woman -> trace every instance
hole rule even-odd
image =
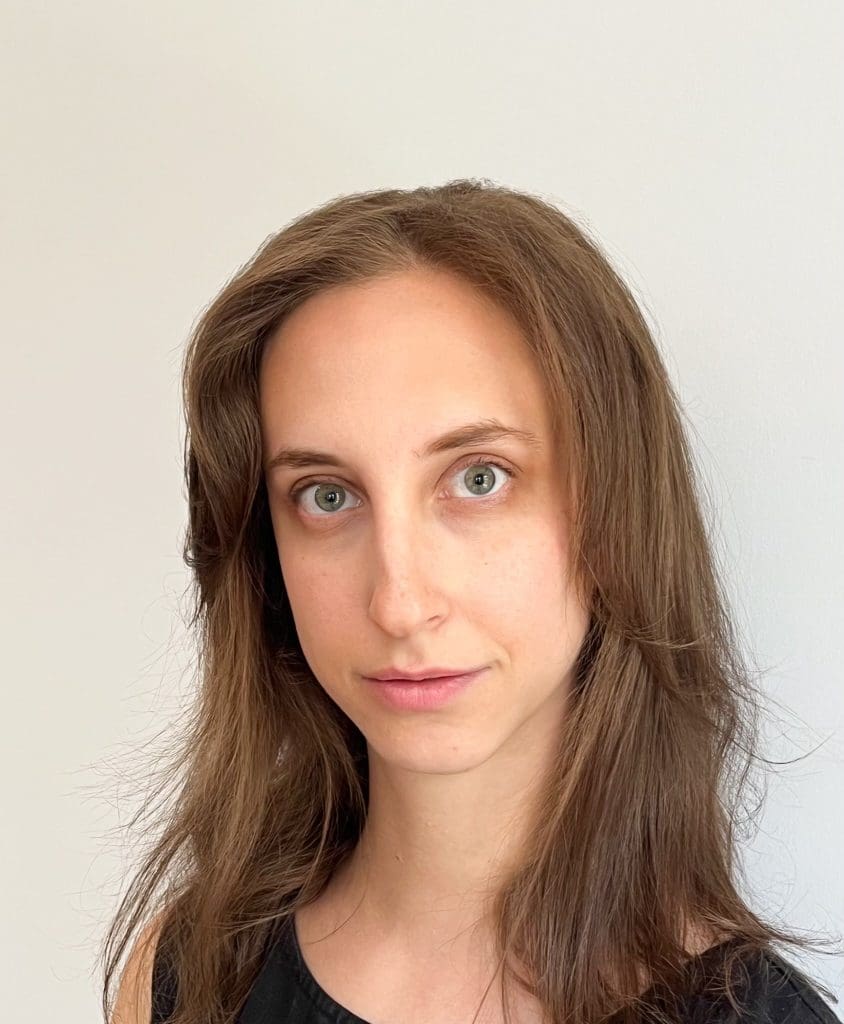
[[[731,1010],[831,1024],[838,1019],[807,978],[770,943],[810,944],[760,918],[736,890],[734,829],[743,755],[752,757],[754,692],[734,634],[704,525],[690,449],[670,381],[636,302],[594,243],[566,215],[538,198],[474,180],[439,187],[371,192],[330,201],[272,236],[203,313],[190,341],[184,371],[190,518],[184,557],[195,575],[202,660],[196,711],[177,763],[181,785],[162,836],[131,886],[108,935],[104,1009],[115,968],[139,923],[148,920],[124,970],[113,1022],[430,1024],[657,1019],[725,1018]]]

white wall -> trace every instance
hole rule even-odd
[[[121,776],[137,764],[136,749],[178,713],[177,697],[189,689],[189,650],[177,615],[186,579],[178,552],[185,519],[177,370],[188,329],[204,304],[265,237],[300,212],[342,192],[477,176],[544,194],[592,228],[644,298],[692,421],[720,514],[725,562],[769,691],[790,713],[769,729],[768,756],[781,760],[816,751],[773,777],[761,828],[745,855],[759,907],[793,927],[839,931],[844,925],[842,612],[842,251],[842,97],[841,46],[844,9],[839,2],[621,2],[299,3],[7,2],[2,7],[3,271],[3,706],[0,754],[4,793],[2,970],[5,1019],[81,1024],[98,1018],[92,959],[130,862],[121,840],[136,797]],[[844,997],[842,958],[811,958],[806,964]]]

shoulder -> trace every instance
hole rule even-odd
[[[731,975],[738,1013],[725,993],[703,992],[696,997],[690,1017],[696,1024],[813,1024],[844,1024],[810,979],[791,961],[773,950],[740,954],[737,968]]]
[[[165,915],[162,910],[141,931],[124,966],[109,1024],[147,1024],[165,1018],[153,1017],[153,981],[154,973],[161,975],[161,959],[156,956],[160,934]]]
[[[761,1004],[773,1022],[804,1022],[808,1024],[842,1024],[841,1019],[807,976],[791,961],[774,952],[766,952],[761,959],[761,965],[753,979]]]

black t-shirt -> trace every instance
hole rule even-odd
[[[370,1024],[334,1000],[318,983],[306,965],[291,916],[282,925],[237,1019],[239,1024]],[[742,1020],[750,1024],[844,1024],[821,995],[794,972],[789,961],[774,952],[767,952],[746,962],[749,989],[739,992],[740,1001],[746,1008]],[[735,1014],[725,996],[714,999],[702,993],[683,1001],[682,1018],[692,1024],[724,1024],[735,1021]],[[168,1024],[175,1002],[174,981],[157,949],[154,963],[152,988],[153,1004],[151,1024]],[[737,940],[730,939],[694,957],[691,963],[701,977],[710,977],[712,969]]]

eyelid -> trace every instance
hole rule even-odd
[[[473,454],[465,457],[457,463],[453,470],[454,474],[462,468],[467,468],[473,465],[484,465],[489,464],[504,471],[510,479],[515,478],[519,472],[507,462],[497,456],[482,454]],[[355,490],[341,481],[336,481],[328,477],[312,477],[296,483],[288,492],[288,497],[296,507],[299,503],[298,499],[302,492],[308,488],[320,484],[329,484],[337,482],[346,489],[358,494]],[[318,518],[332,518],[332,512]],[[494,500],[498,495],[493,495],[489,500]],[[482,496],[478,501],[484,501]],[[345,511],[353,511],[351,508]]]

